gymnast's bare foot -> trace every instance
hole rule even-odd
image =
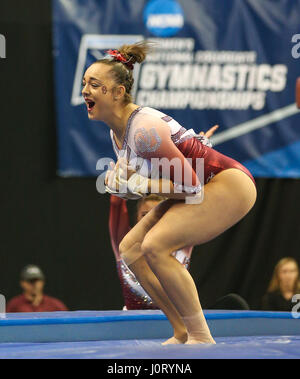
[[[183,344],[187,342],[187,334],[183,334],[179,336],[174,336],[170,338],[164,342],[163,341],[162,345],[177,344]]]
[[[206,337],[208,338],[197,339],[189,336],[185,344],[216,344],[215,340],[210,336]]]

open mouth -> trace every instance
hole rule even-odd
[[[86,102],[88,111],[91,111],[95,105],[95,102],[88,100]]]

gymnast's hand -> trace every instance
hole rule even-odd
[[[209,139],[215,132],[218,129],[219,125],[214,125],[216,126],[211,127],[205,134],[202,130],[199,134],[199,136],[203,136]]]
[[[110,162],[110,167],[111,168],[106,171],[105,180],[104,182],[107,187],[112,190],[116,192],[120,191],[120,185],[121,185],[127,182],[131,176],[132,175],[136,172],[133,168],[134,167],[129,166],[127,160],[123,157],[118,159],[117,163]]]
[[[116,167],[118,168],[120,175],[121,178],[127,181],[128,181],[131,176],[136,172],[133,167],[128,164],[128,162],[125,158],[121,157],[117,162]]]
[[[118,185],[118,184],[115,179],[115,164],[114,162],[110,162],[110,169],[107,170],[105,178],[105,185],[109,188],[117,192],[119,188]]]

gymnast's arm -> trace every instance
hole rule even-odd
[[[161,164],[159,168],[162,177],[155,179],[148,179],[148,193],[158,193],[159,195],[174,199],[184,199],[188,196],[193,196],[201,191],[201,185],[198,177],[188,161],[172,141],[170,129],[166,122],[156,117],[149,116],[143,120],[137,123],[132,131],[133,145],[137,155],[149,160],[153,163],[152,158],[157,158],[162,163],[164,160],[169,176],[163,175]],[[175,166],[171,165],[171,161],[176,157]],[[174,166],[177,169],[175,173]]]
[[[125,199],[120,198],[117,196],[111,195],[110,198],[109,226],[109,230],[111,243],[115,256],[116,260],[120,260],[119,245],[125,235],[130,231],[131,227],[130,227],[128,211]]]

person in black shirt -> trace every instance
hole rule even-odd
[[[262,300],[262,309],[269,311],[285,311],[290,312],[295,305],[292,301],[293,296],[296,294],[300,294],[300,283],[299,266],[294,258],[287,257],[281,259],[276,265],[267,292],[264,296]]]

